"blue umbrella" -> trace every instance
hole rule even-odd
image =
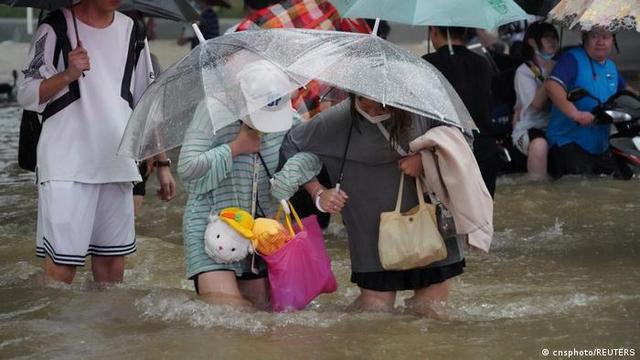
[[[354,18],[375,18],[413,25],[452,26],[492,29],[504,24],[526,19],[528,14],[512,0],[368,0],[330,0],[343,17]]]

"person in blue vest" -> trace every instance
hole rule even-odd
[[[596,99],[584,98],[574,103],[567,100],[567,93],[577,88],[583,88],[603,102],[618,91],[626,89],[631,90],[622,77],[613,61],[609,57],[614,45],[614,34],[598,27],[582,34],[582,46],[569,50],[561,56],[544,85],[552,102],[549,123],[547,130],[547,139],[551,147],[549,154],[549,174],[556,179],[568,174],[610,174],[617,178],[630,178],[631,172],[626,165],[613,157],[609,147],[610,124],[597,124],[591,111],[597,104]]]

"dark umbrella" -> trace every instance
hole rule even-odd
[[[560,0],[516,0],[516,3],[524,9],[528,14],[542,16],[546,16],[549,12]]]
[[[54,10],[63,7],[69,6],[71,0],[0,0],[0,4],[8,5],[14,7],[31,7],[41,9],[50,10]],[[77,0],[74,2],[78,2]]]
[[[126,11],[140,11],[143,16],[162,18],[177,21],[184,21],[191,22],[198,19],[199,14],[187,0],[124,0],[121,6],[118,10],[123,12]],[[0,4],[16,7],[30,7],[50,11],[64,7],[68,7],[73,3],[78,3],[80,0],[0,0]]]
[[[72,5],[80,0],[0,0],[0,4],[4,4],[9,5],[13,7],[28,7],[51,11],[60,8],[65,7],[69,7],[72,15],[74,28],[76,37],[76,40],[79,40],[77,26],[76,18],[73,9]]]
[[[180,21],[193,22],[198,20],[199,14],[188,1],[184,0],[124,0],[118,10],[123,12],[128,11],[137,11],[141,12],[143,16],[148,17],[161,18],[176,21]]]

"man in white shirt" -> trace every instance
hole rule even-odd
[[[130,18],[115,11],[121,4],[116,0],[83,0],[73,7],[77,21],[77,35],[72,14],[67,8],[61,10],[67,25],[67,36],[72,47],[65,65],[64,56],[56,56],[57,38],[54,28],[46,22],[40,25],[34,37],[29,56],[30,62],[22,72],[19,85],[18,101],[26,109],[42,114],[43,127],[38,144],[36,174],[39,196],[38,207],[37,255],[45,258],[44,277],[69,283],[73,281],[77,266],[84,266],[86,255],[92,255],[92,270],[95,281],[110,283],[122,281],[124,270],[124,256],[136,250],[133,209],[132,183],[142,179],[133,160],[115,154],[134,104],[138,101],[149,82],[146,55],[141,53],[136,63],[134,25]],[[169,201],[175,194],[175,183],[168,167],[170,163],[163,154],[154,161],[159,167],[157,173],[161,188],[158,196]]]

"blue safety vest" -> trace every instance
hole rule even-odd
[[[581,125],[572,120],[552,104],[549,123],[547,130],[547,139],[551,145],[562,146],[571,143],[576,143],[589,153],[594,154],[600,154],[607,150],[609,146],[610,125],[606,124],[586,126]],[[578,68],[575,83],[571,84],[565,84],[567,92],[578,87],[584,88],[594,96],[604,102],[618,90],[618,78],[619,74],[613,61],[607,59],[603,64],[591,59],[584,49],[580,47],[568,51],[577,61]],[[597,105],[596,101],[590,98],[584,98],[574,104],[579,111],[590,111]]]

